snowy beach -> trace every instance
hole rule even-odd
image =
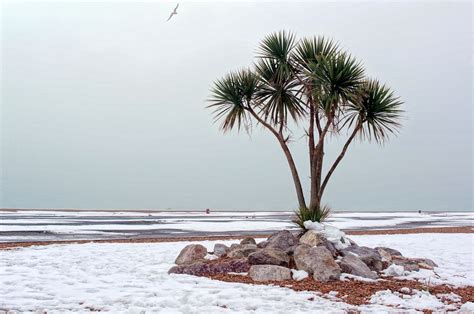
[[[144,313],[148,312],[169,313],[283,313],[290,311],[294,313],[323,312],[344,312],[351,310],[373,313],[388,312],[412,312],[425,309],[437,311],[459,310],[463,305],[459,298],[451,296],[457,302],[443,303],[440,296],[433,295],[426,291],[419,291],[407,298],[397,292],[380,292],[373,296],[368,304],[357,306],[348,304],[334,296],[324,296],[309,292],[297,292],[290,289],[273,286],[230,283],[185,275],[168,275],[167,273],[179,251],[190,242],[170,243],[138,243],[134,244],[112,243],[98,243],[37,246],[0,251],[0,310],[22,313],[41,311],[52,313],[97,311],[116,313]],[[417,280],[430,285],[448,283],[456,287],[472,286],[474,282],[473,259],[474,234],[412,234],[408,235],[368,235],[351,237],[361,245],[397,247],[405,256],[423,256],[434,260],[440,265],[433,270],[421,270],[406,277]],[[215,242],[200,242],[211,250]],[[466,313],[471,313],[473,305],[465,304]]]
[[[209,214],[195,211],[180,212],[160,211],[141,212],[135,211],[76,211],[18,210],[16,211],[0,211],[0,242],[15,242],[69,240],[128,239],[188,237],[193,236],[234,236],[266,234],[283,229],[296,229],[295,225],[291,221],[294,215],[292,212],[223,212],[213,211]],[[332,214],[327,222],[346,231],[353,230],[405,229],[473,226],[474,214],[470,212],[429,212],[425,213],[411,212],[368,212],[362,213],[341,212]]]

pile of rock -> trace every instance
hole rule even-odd
[[[382,274],[389,276],[400,276],[410,271],[417,271],[421,268],[431,269],[437,266],[432,260],[427,259],[403,257],[401,253],[394,249],[383,247],[370,248],[358,245],[347,237],[342,231],[334,227],[311,222],[307,222],[306,227],[308,231],[299,238],[287,230],[275,233],[266,240],[257,244],[253,238],[246,238],[238,244],[233,244],[229,247],[223,244],[215,244],[213,252],[208,252],[206,248],[199,244],[192,244],[185,247],[174,262],[178,265],[170,268],[169,273],[187,274],[199,276],[210,276],[219,274],[238,273],[247,273],[255,281],[277,281],[293,279],[298,280],[304,279],[310,274],[315,280],[323,282],[340,279],[341,273],[345,273],[370,279],[376,279]]]

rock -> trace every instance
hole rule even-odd
[[[395,277],[404,275],[404,267],[399,265],[393,264],[392,264],[382,272],[387,276],[393,276]]]
[[[433,270],[434,268],[434,267],[427,264],[423,262],[420,262],[419,264],[418,262],[418,266],[423,269]]]
[[[199,244],[190,244],[183,248],[178,256],[175,261],[176,265],[190,264],[194,262],[203,259],[207,254],[207,248]]]
[[[324,282],[331,280],[337,280],[340,276],[341,270],[338,264],[336,263],[329,250],[324,247],[313,247],[303,244],[295,248],[294,257],[295,265],[298,270],[303,270],[313,275],[313,279]]]
[[[218,243],[214,245],[214,255],[221,257],[227,254],[230,250],[231,249],[227,246],[223,244]]]
[[[336,242],[332,241],[332,242],[337,250],[341,250],[351,246],[351,242],[347,237],[343,236],[344,237],[341,237],[339,241]]]
[[[210,263],[208,262],[196,262],[192,264],[188,265],[180,265],[172,267],[168,272],[169,274],[173,273],[178,274],[185,274],[199,276],[204,276],[220,274],[225,274],[231,272],[239,273],[246,272],[250,269],[247,259],[243,258],[244,259],[225,260],[227,261],[217,262],[215,261]]]
[[[232,245],[231,243],[230,250],[233,250],[241,246],[239,245],[241,244],[234,243]]]
[[[284,266],[288,267],[290,260],[289,256],[283,251],[279,249],[265,248],[251,253],[248,257],[249,264],[254,265],[262,265],[266,264],[273,265]]]
[[[376,248],[377,251],[381,257],[381,258],[383,269],[387,268],[392,262],[392,258],[391,254],[386,251],[385,250],[381,248]]]
[[[325,239],[323,239],[323,243],[317,246],[322,246],[328,249],[331,253],[334,258],[335,258],[339,255],[338,251],[334,246],[332,243]]]
[[[390,253],[384,249],[379,247],[380,248],[376,248],[377,251],[381,257],[382,262],[385,262],[390,263],[392,259],[392,257]]]
[[[306,271],[302,270],[291,269],[292,276],[293,280],[300,281],[306,279],[309,275]]]
[[[308,230],[307,232],[303,234],[303,236],[299,239],[299,243],[304,244],[306,244],[312,247],[314,246],[318,246],[318,245],[323,243],[324,239],[321,234],[316,231],[312,230]]]
[[[287,230],[283,230],[272,235],[267,239],[265,246],[265,248],[275,248],[280,249],[284,251],[291,247],[292,246],[296,245],[299,243],[298,238],[295,237],[291,232]]]
[[[257,246],[252,244],[244,244],[246,245],[241,245],[234,247],[234,249],[231,248],[231,249],[232,250],[227,253],[227,257],[234,258],[241,258],[246,257],[257,250]]]
[[[258,248],[264,248],[268,245],[268,241],[264,240],[266,241],[259,242],[257,245]]]
[[[418,262],[408,258],[396,256],[392,256],[392,262],[395,264],[403,267],[405,271],[419,271],[419,267]]]
[[[372,249],[367,247],[359,247],[351,246],[340,251],[341,255],[345,256],[349,254],[354,254],[358,257],[372,270],[377,271],[381,271],[383,268],[382,258],[376,249]]]
[[[378,275],[374,272],[370,270],[368,266],[359,258],[352,254],[348,254],[342,258],[339,264],[341,268],[342,272],[362,277],[372,279],[377,279]]]
[[[250,238],[252,237],[248,237],[244,239],[240,242],[241,245],[250,244],[256,245],[257,244],[255,240],[256,239]]]
[[[397,250],[391,248],[385,247],[377,247],[374,249],[379,250],[377,249],[382,249],[387,252],[392,256],[402,256],[402,254]]]
[[[418,263],[421,268],[421,264],[423,264],[429,267],[433,268],[438,266],[435,262],[430,259],[426,258],[410,258],[410,260],[411,260]]]
[[[292,256],[294,253],[294,251],[298,245],[295,245],[290,247],[284,251],[287,255]]]
[[[255,281],[276,281],[289,280],[292,278],[290,269],[285,267],[273,265],[251,265],[249,272],[249,276]]]

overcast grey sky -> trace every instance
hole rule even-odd
[[[181,3],[177,15],[169,22],[164,22],[176,3],[7,3],[2,6],[2,122],[2,149],[1,207],[34,208],[143,208],[292,210],[297,202],[286,161],[275,139],[263,130],[256,130],[251,138],[245,134],[222,135],[205,106],[211,83],[231,70],[250,65],[259,40],[271,32],[283,29],[295,31],[298,36],[325,35],[335,39],[364,63],[368,74],[390,85],[405,103],[406,117],[401,134],[384,147],[367,143],[353,145],[333,177],[324,200],[337,210],[472,210],[472,8],[470,3],[426,2],[331,2]],[[291,145],[305,183],[308,188],[306,146],[303,139]],[[332,140],[327,146],[327,157],[332,160],[341,146]]]

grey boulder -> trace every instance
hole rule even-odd
[[[227,254],[230,250],[231,249],[227,246],[223,244],[219,243],[218,243],[214,245],[214,255],[221,257]]]
[[[240,243],[241,245],[250,244],[256,245],[257,244],[255,240],[256,239],[254,239],[250,237],[246,237],[248,238],[244,238]]]
[[[353,254],[360,258],[371,270],[377,271],[381,271],[383,268],[382,258],[376,249],[361,246],[355,247],[357,246],[351,246],[340,251],[342,256],[346,256],[349,254]]]
[[[377,247],[374,249],[379,250],[377,249],[382,249],[387,252],[392,256],[402,256],[402,255],[398,250],[386,247]]]
[[[249,276],[255,281],[277,281],[288,280],[292,279],[291,273],[290,269],[285,267],[274,265],[252,265],[249,270]]]
[[[299,242],[298,238],[291,233],[291,232],[287,230],[283,230],[272,235],[265,241],[264,240],[265,244],[262,244],[261,247],[270,248],[274,248],[279,249],[284,251],[295,245],[297,245]]]
[[[233,249],[231,245],[231,250],[227,253],[227,257],[234,258],[241,258],[246,257],[257,250],[257,246],[252,244],[244,244],[246,245],[241,245],[235,246]]]
[[[326,282],[332,280],[338,280],[340,276],[341,270],[339,266],[335,261],[330,251],[324,247],[312,247],[304,244],[298,246],[295,250],[293,256],[297,270],[305,270],[308,274],[312,274],[314,279],[322,282]]]
[[[237,259],[225,261],[222,261],[218,263],[200,262],[196,262],[190,265],[180,265],[172,267],[168,272],[170,274],[174,273],[177,274],[185,274],[199,276],[204,276],[220,274],[225,274],[230,272],[234,272],[239,273],[248,271],[250,267],[246,258],[242,259]]]
[[[191,244],[184,247],[174,262],[178,265],[189,264],[196,262],[195,261],[201,260],[205,257],[207,253],[207,248],[199,244]]]
[[[378,275],[374,272],[370,270],[368,266],[359,258],[352,254],[348,254],[342,258],[339,264],[341,268],[342,272],[362,277],[372,279],[377,279]]]
[[[266,264],[273,265],[284,266],[288,267],[290,260],[289,256],[283,251],[279,249],[265,248],[254,252],[248,255],[248,260],[250,265],[262,265]]]

